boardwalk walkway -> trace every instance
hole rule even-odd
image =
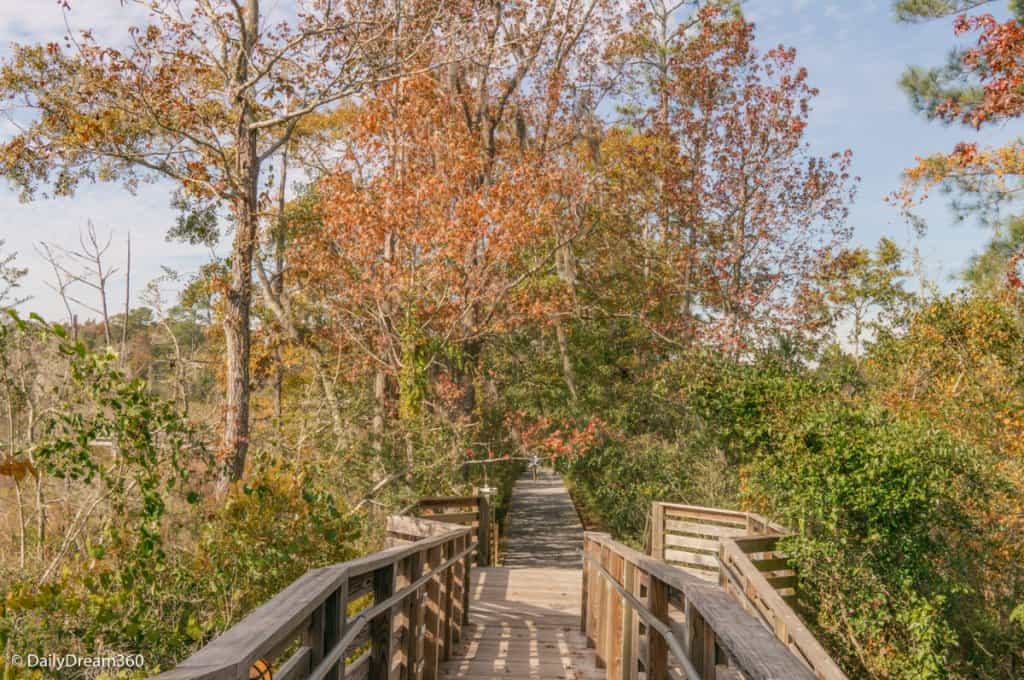
[[[551,470],[541,469],[535,482],[527,476],[517,481],[513,491],[509,512],[506,521],[506,544],[502,562],[503,566],[515,569],[547,567],[581,569],[582,563],[583,529],[577,512],[561,478]]]
[[[604,671],[596,668],[594,651],[587,648],[585,638],[579,630],[579,613],[581,609],[581,552],[584,531],[560,476],[544,469],[535,482],[528,477],[518,481],[514,489],[507,524],[507,542],[502,567],[473,569],[471,624],[466,627],[463,640],[443,667],[442,677],[475,680],[521,678],[539,679],[596,680],[605,677]]]

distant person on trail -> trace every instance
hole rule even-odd
[[[529,463],[529,465],[531,472],[532,478],[534,481],[537,479],[538,471],[540,464],[540,458],[535,454],[533,454]]]

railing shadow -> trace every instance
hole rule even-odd
[[[539,568],[526,570],[501,568],[476,571],[472,588],[473,614],[464,631],[462,644],[456,647],[450,660],[443,669],[444,677],[501,677],[553,679],[603,677],[596,667],[593,655],[587,648],[585,637],[579,629],[580,616],[579,607],[580,573],[578,569]]]

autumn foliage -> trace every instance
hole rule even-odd
[[[849,174],[850,152],[838,152],[824,159],[811,154],[803,137],[816,90],[807,83],[807,71],[796,64],[794,50],[778,47],[762,53],[753,46],[753,26],[742,19],[725,17],[713,8],[699,12],[699,28],[678,27],[665,68],[637,97],[642,97],[623,127],[610,131],[606,169],[616,201],[610,209],[630,231],[622,235],[631,249],[639,296],[628,305],[663,336],[736,350],[774,331],[808,328],[809,314],[801,293],[825,255],[847,237],[845,220],[855,181]],[[625,41],[620,48],[622,59],[654,58],[647,45]]]
[[[11,649],[87,652],[139,650],[165,668],[214,637],[305,570],[380,548],[382,515],[408,510],[421,496],[466,495],[487,484],[500,517],[520,459],[538,456],[564,473],[587,520],[640,547],[653,500],[757,510],[793,528],[786,547],[800,574],[797,609],[851,677],[1000,679],[1019,673],[1024,642],[1024,444],[1024,319],[1017,290],[991,281],[1024,242],[1024,220],[970,266],[963,290],[946,296],[913,285],[905,252],[889,237],[872,249],[850,246],[849,212],[857,186],[848,149],[819,153],[808,143],[818,91],[793,48],[759,45],[756,29],[732,0],[679,1],[544,0],[260,3],[254,0],[140,1],[149,19],[109,46],[88,31],[62,44],[17,45],[0,64],[0,100],[18,120],[19,131],[0,143],[0,172],[28,199],[70,195],[87,182],[164,182],[178,216],[167,236],[221,249],[193,276],[167,270],[147,287],[142,306],[110,313],[101,251],[84,272],[52,259],[68,327],[4,314],[0,320],[0,664]],[[958,64],[979,84],[979,97],[944,98],[932,115],[976,128],[1017,119],[1022,112],[1021,23],[968,16],[956,20],[956,32],[979,39]],[[909,210],[935,185],[969,194],[979,214],[1020,190],[1021,146],[992,149],[967,144],[920,161],[895,199]],[[20,271],[0,252],[0,310],[14,304]],[[928,15],[977,2],[901,0]],[[97,320],[77,318],[96,293]]]
[[[547,268],[559,239],[573,239],[573,231],[556,232],[556,225],[564,222],[572,200],[578,200],[582,178],[577,172],[528,149],[507,129],[499,130],[495,151],[488,153],[473,130],[467,128],[458,105],[434,77],[422,76],[380,89],[356,114],[349,153],[337,170],[320,181],[317,192],[323,204],[323,226],[298,237],[294,243],[297,272],[328,318],[327,328],[338,344],[362,357],[363,368],[381,364],[394,376],[415,361],[427,368],[445,360],[454,348],[492,333],[508,332],[545,314],[559,301],[557,290],[544,295],[525,295],[534,277]]]
[[[962,54],[961,60],[966,79],[980,91],[970,98],[949,98],[938,103],[933,114],[943,120],[976,129],[1019,118],[1024,111],[1024,69],[1019,58],[1024,45],[1024,26],[1019,15],[1001,22],[990,14],[972,15],[962,14],[954,20],[954,34],[976,36],[976,44]],[[1021,188],[1020,183],[1024,168],[1024,151],[1018,139],[998,147],[987,147],[974,142],[960,142],[950,152],[918,158],[917,164],[906,171],[904,186],[895,195],[896,202],[908,212],[927,197],[932,188],[939,187],[955,190],[966,196],[978,215],[1013,202]],[[1024,253],[1016,252],[1007,262],[1006,280],[1011,287],[1020,288],[1022,284],[1019,266]]]

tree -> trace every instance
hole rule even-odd
[[[226,480],[242,476],[249,442],[250,324],[253,260],[261,217],[266,209],[263,193],[265,162],[284,147],[304,117],[346,99],[367,82],[393,73],[400,66],[390,59],[381,39],[393,24],[404,22],[411,33],[421,27],[420,6],[380,2],[343,4],[327,0],[300,0],[292,14],[278,21],[261,12],[259,0],[175,0],[157,5],[135,0],[150,11],[150,24],[130,29],[126,48],[99,44],[90,30],[67,38],[65,45],[16,45],[0,69],[0,99],[27,121],[20,132],[0,147],[0,169],[28,199],[36,195],[71,195],[82,181],[121,180],[130,188],[151,177],[170,178],[190,211],[227,207],[234,226],[229,273],[219,287],[224,300],[226,387],[223,441]]]
[[[1024,72],[1019,56],[1024,46],[1024,2],[1010,0],[1011,18],[1001,21],[989,14],[961,14],[953,21],[956,35],[977,34],[977,41],[972,48],[952,52],[945,68],[927,70],[912,68],[905,74],[902,82],[916,108],[928,116],[950,124],[960,124],[974,129],[1018,119],[1024,112],[1024,98],[1021,94]],[[998,228],[1005,222],[1001,210],[1019,197],[1024,186],[1020,169],[1024,158],[1024,144],[1016,139],[1000,147],[986,148],[974,142],[957,144],[951,151],[918,158],[916,165],[906,171],[904,184],[894,197],[906,214],[923,230],[924,226],[911,210],[935,187],[954,195],[953,206],[960,216],[971,216]],[[896,3],[898,15],[907,20],[943,16],[987,5],[992,1],[934,0]],[[1013,288],[1022,286],[1018,265],[1022,254],[1018,251],[1008,262],[1007,280]]]
[[[360,131],[359,153],[376,159],[383,170],[363,177],[342,171],[325,181],[320,189],[325,211],[325,226],[298,241],[305,287],[313,287],[331,318],[330,324],[345,345],[361,349],[365,368],[382,367],[389,378],[398,381],[399,402],[407,416],[417,411],[430,375],[463,345],[498,329],[506,330],[525,317],[533,318],[543,299],[524,300],[517,290],[549,262],[554,238],[550,226],[562,219],[564,207],[560,197],[573,194],[578,177],[556,165],[546,165],[532,154],[519,154],[514,138],[497,139],[496,161],[503,165],[485,184],[477,181],[491,159],[478,153],[477,137],[460,122],[460,112],[435,79],[425,75],[398,88],[388,86],[367,104]]]
[[[903,253],[892,240],[882,237],[873,252],[865,248],[844,249],[829,264],[823,278],[827,301],[835,307],[832,323],[848,322],[850,327],[847,339],[852,346],[855,359],[859,364],[865,331],[890,328],[898,321],[901,309],[914,297],[903,288],[902,279],[909,274],[903,267]]]
[[[26,269],[16,267],[14,263],[18,254],[13,252],[5,254],[0,254],[0,311],[11,309],[17,306],[27,299],[14,297],[16,290],[20,285],[20,281],[27,273]],[[0,250],[5,244],[5,240],[0,238]]]
[[[994,227],[995,232],[989,242],[981,252],[971,257],[961,276],[974,291],[985,294],[991,294],[1007,286],[1007,273],[1012,263],[1024,246],[1024,219],[1020,216],[1011,216]]]
[[[662,338],[685,347],[696,341],[741,351],[779,329],[797,330],[806,320],[800,290],[808,284],[822,257],[846,238],[846,204],[853,194],[849,151],[822,158],[811,155],[803,136],[815,90],[808,84],[806,70],[797,66],[795,50],[778,47],[761,54],[753,46],[753,27],[740,17],[724,17],[720,8],[700,9],[696,21],[682,23],[669,46],[669,59],[647,80],[649,92],[627,111],[624,128],[609,136],[609,172],[615,196],[610,210],[624,232],[611,244],[613,261],[624,248],[637,293],[626,309]],[[657,65],[659,49],[646,39],[623,44],[622,60]]]
[[[947,55],[946,63],[939,67],[908,66],[901,79],[901,85],[911,99],[914,108],[931,119],[937,116],[939,107],[951,101],[961,106],[975,106],[981,102],[984,96],[977,82],[972,82],[969,71],[964,62],[965,50],[953,49]],[[894,0],[893,7],[898,21],[916,23],[962,14],[985,5],[1000,4],[996,0]],[[1018,18],[1024,17],[1024,4],[1018,0],[1007,0],[1006,4],[1011,12]]]
[[[371,376],[374,408],[371,430],[379,438],[396,402],[404,418],[416,413],[428,392],[445,383],[445,411],[452,421],[469,422],[475,410],[482,348],[488,337],[531,319],[555,316],[556,300],[565,301],[572,242],[581,229],[592,183],[582,170],[574,145],[593,131],[600,87],[600,43],[608,27],[608,5],[600,0],[548,0],[542,3],[516,2],[499,5],[467,5],[462,43],[442,34],[419,59],[430,61],[447,54],[448,69],[384,83],[345,121],[351,131],[348,152],[316,190],[325,226],[301,237],[291,258],[303,272],[300,287],[313,292],[330,315],[322,331],[361,358],[352,367]]]
[[[1002,288],[993,292],[963,291],[923,303],[902,333],[882,335],[872,346],[862,366],[873,388],[875,401],[886,404],[903,419],[920,419],[974,449],[972,464],[982,466],[989,480],[973,488],[964,509],[981,531],[961,537],[968,551],[972,572],[976,575],[975,604],[952,610],[961,630],[961,653],[972,658],[978,670],[969,676],[989,677],[980,671],[990,663],[1001,669],[990,674],[995,677],[1013,677],[1014,662],[1020,669],[1021,632],[1010,624],[1011,613],[1024,591],[1024,516],[1020,514],[1020,499],[1024,493],[1024,391],[1019,380],[1024,368],[1024,331],[1016,292]],[[985,494],[983,503],[975,494]]]

